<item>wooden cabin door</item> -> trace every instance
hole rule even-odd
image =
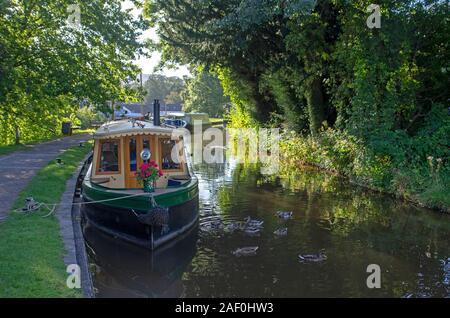
[[[139,136],[130,136],[125,138],[125,180],[126,188],[142,188],[143,186],[138,181],[136,177],[136,173],[143,162],[140,156],[143,149],[150,149],[152,155],[150,160],[158,161],[155,156],[156,156],[156,136],[141,135]]]
[[[140,165],[139,160],[139,156],[140,152],[138,150],[138,142],[139,136],[129,136],[131,137],[126,137],[124,141],[125,143],[125,180],[126,188],[139,188],[141,187],[138,182],[135,174]]]

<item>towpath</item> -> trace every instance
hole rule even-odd
[[[26,150],[17,151],[0,157],[0,222],[4,221],[7,217],[18,195],[27,185],[39,170],[48,164],[51,160],[55,159],[64,151],[73,146],[86,141],[92,138],[90,134],[78,134],[72,136],[60,138],[55,140],[28,146]]]

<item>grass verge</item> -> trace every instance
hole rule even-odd
[[[64,252],[64,247],[57,218],[54,215],[46,218],[41,217],[47,213],[43,211],[28,215],[11,212],[6,221],[0,224],[0,298],[31,297],[81,297],[81,291],[67,288],[66,283],[67,276],[63,260]],[[69,148],[60,157],[65,164],[60,167],[53,161],[40,170],[18,197],[15,202],[14,209],[21,207],[25,198],[31,196],[38,201],[48,203],[58,203],[64,191],[67,180],[72,177],[79,164],[91,149],[91,144],[85,146]]]
[[[0,145],[0,156],[9,154],[13,152],[21,150],[25,150],[36,144],[50,141],[55,140],[59,138],[63,138],[65,136],[59,135],[58,135],[51,138],[38,140],[23,144],[18,144]],[[84,130],[75,130],[73,134],[75,134],[90,133],[96,131],[93,129],[86,129]]]

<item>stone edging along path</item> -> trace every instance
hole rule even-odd
[[[77,185],[77,181],[85,162],[91,154],[88,154],[79,165],[71,178],[66,183],[66,189],[61,198],[60,205],[56,210],[55,214],[59,222],[61,235],[63,240],[66,253],[64,257],[64,262],[66,266],[73,264],[79,265],[81,272],[81,286],[84,297],[89,298],[95,297],[94,289],[92,279],[88,267],[88,259],[80,222],[80,205],[68,205],[67,202],[74,202],[74,197]]]

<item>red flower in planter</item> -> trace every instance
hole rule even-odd
[[[143,184],[145,182],[153,182],[159,179],[163,174],[162,170],[159,169],[158,166],[155,161],[151,161],[148,163],[143,163],[139,168],[138,172],[136,172],[136,176],[139,182]]]

